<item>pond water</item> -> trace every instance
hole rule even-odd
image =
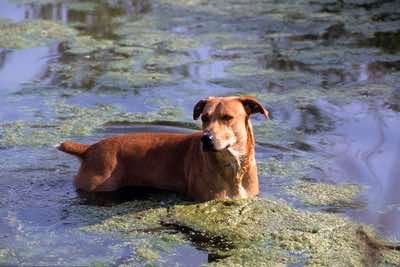
[[[400,72],[400,2],[367,0],[325,1],[302,0],[292,1],[236,1],[104,0],[100,1],[46,0],[0,0],[0,263],[38,265],[143,264],[196,266],[216,260],[209,243],[197,238],[182,237],[185,241],[173,243],[166,237],[172,230],[167,227],[134,236],[81,230],[107,218],[124,212],[124,208],[110,211],[110,207],[122,206],[131,201],[150,202],[160,208],[179,197],[161,192],[133,192],[95,197],[76,193],[71,182],[79,166],[77,160],[54,149],[54,145],[66,138],[89,143],[111,135],[129,132],[152,131],[190,132],[200,126],[192,121],[192,109],[197,100],[210,95],[248,94],[256,96],[272,114],[272,120],[265,122],[261,116],[253,117],[257,145],[256,152],[260,171],[261,197],[282,198],[296,208],[344,214],[355,221],[372,225],[381,235],[393,240],[400,240]],[[348,205],[322,204],[311,205],[287,190],[300,181],[333,184],[356,184],[363,186],[354,203]],[[159,258],[144,250],[148,246],[158,247]]]

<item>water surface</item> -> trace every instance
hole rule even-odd
[[[260,115],[253,118],[257,143],[257,159],[260,164],[278,163],[292,175],[285,175],[279,172],[261,172],[261,197],[273,196],[284,199],[299,208],[343,213],[356,221],[373,225],[385,237],[396,240],[400,239],[400,198],[398,193],[400,169],[400,21],[398,1],[226,1],[222,2],[196,1],[141,0],[99,1],[16,1],[0,0],[1,27],[6,23],[20,23],[26,20],[51,20],[76,31],[74,37],[32,42],[32,46],[0,48],[0,256],[5,255],[8,264],[53,265],[121,264],[126,263],[144,265],[147,258],[139,255],[140,247],[154,237],[144,236],[129,237],[112,234],[84,232],[81,228],[103,220],[90,215],[95,211],[107,213],[107,208],[131,200],[155,200],[161,207],[170,196],[156,191],[123,197],[101,197],[95,201],[89,196],[77,195],[71,181],[79,163],[73,158],[55,150],[53,146],[62,140],[71,139],[81,142],[94,142],[105,137],[126,132],[157,131],[191,132],[197,126],[191,121],[193,104],[199,99],[212,95],[249,94],[256,96],[271,112],[272,120],[266,123]],[[300,179],[332,183],[355,183],[363,186],[357,207],[307,206],[287,194],[285,187]],[[215,260],[209,248],[197,239],[161,251],[161,261],[156,261],[157,265],[176,263],[185,266],[196,266]]]

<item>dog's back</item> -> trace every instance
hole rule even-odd
[[[198,142],[198,146],[200,146],[200,133],[190,134],[162,133],[139,133],[116,136],[106,139],[92,145],[80,144],[68,141],[63,143],[57,148],[62,151],[77,156],[81,161],[81,166],[78,174],[75,178],[75,185],[77,189],[88,191],[113,191],[125,186],[139,186],[152,187],[174,191],[185,192],[186,188],[186,184],[184,170],[184,163],[187,152],[194,142]]]

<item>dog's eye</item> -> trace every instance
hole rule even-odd
[[[233,119],[233,117],[229,115],[224,115],[222,118],[222,120],[227,121],[227,122]]]
[[[209,121],[209,117],[206,115],[202,115],[201,118],[202,122],[205,123]]]

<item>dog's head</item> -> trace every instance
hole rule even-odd
[[[231,148],[239,152],[242,150],[242,146],[247,143],[247,128],[249,124],[249,115],[256,113],[261,113],[268,119],[268,112],[254,97],[248,96],[231,96],[229,97],[211,97],[201,100],[195,105],[193,113],[193,119],[197,120],[201,115],[203,134],[201,139],[203,151],[212,151],[217,152]]]

